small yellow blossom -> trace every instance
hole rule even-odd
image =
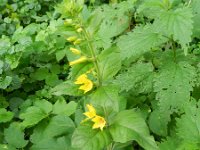
[[[76,45],[81,43],[82,39],[78,39],[74,41],[73,44]]]
[[[95,116],[92,120],[93,123],[94,121],[94,124],[92,128],[95,129],[100,128],[101,132],[102,131],[106,124],[106,122],[104,118],[100,116],[96,115],[98,116]]]
[[[77,84],[81,84],[81,87],[80,85],[79,89],[84,91],[84,93],[86,93],[92,89],[93,87],[93,82],[92,81],[88,79],[86,74],[81,74],[83,75],[80,75],[74,83]]]
[[[78,55],[82,54],[81,53],[81,51],[75,48],[70,47],[70,51],[75,54]]]
[[[90,119],[91,119],[96,116],[96,111],[94,107],[90,104],[87,104],[86,106],[88,110],[88,112],[82,113],[89,118]]]
[[[73,42],[77,40],[77,37],[76,36],[72,36],[66,39],[70,42]]]
[[[84,56],[81,56],[79,59],[69,62],[69,65],[72,66],[73,65],[82,63],[88,61],[88,58]]]
[[[66,19],[64,22],[65,25],[72,25],[72,21],[73,23],[72,19]]]
[[[83,31],[83,29],[82,28],[78,28],[76,31],[79,33]]]

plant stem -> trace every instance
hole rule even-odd
[[[91,39],[91,36],[90,35],[84,27],[83,28],[84,35],[86,39],[88,44],[88,48],[90,49],[91,54],[94,59],[94,64],[97,74],[98,85],[96,86],[101,86],[102,84],[102,80],[99,67],[97,58],[95,52],[94,47],[90,39]]]

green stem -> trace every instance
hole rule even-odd
[[[174,41],[172,41],[172,48],[174,56],[174,62],[176,62],[176,47]]]
[[[96,86],[101,86],[102,84],[102,80],[99,67],[97,58],[95,53],[93,43],[92,45],[90,38],[91,40],[91,37],[84,27],[83,28],[84,35],[86,39],[88,44],[88,48],[90,49],[91,54],[94,59],[93,63],[94,62],[95,69],[97,73],[98,85]]]

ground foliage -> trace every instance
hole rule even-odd
[[[155,150],[195,150],[200,149],[200,106],[199,102],[200,96],[200,66],[199,62],[200,56],[200,46],[199,42],[200,36],[200,0],[133,0],[121,1],[113,0],[109,1],[93,0],[88,1],[76,0],[0,0],[0,107],[0,149],[5,150],[27,149],[34,150],[130,150],[138,149]],[[91,120],[95,122],[92,118],[86,118],[84,111],[94,116],[98,116],[107,125],[93,129]],[[91,110],[88,110],[89,105]]]

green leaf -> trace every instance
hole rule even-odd
[[[53,112],[51,113],[56,114],[62,114],[68,116],[73,115],[71,114],[75,113],[77,107],[77,103],[73,101],[71,101],[67,104],[65,100],[63,99],[57,101],[56,102],[53,107]]]
[[[24,133],[22,129],[21,128],[19,123],[13,123],[8,127],[10,128],[5,129],[4,132],[5,136],[5,140],[6,140],[8,144],[12,145],[14,147],[18,148],[22,148],[26,146],[28,142],[29,141],[24,140]]]
[[[143,27],[141,26],[137,27],[132,31],[134,32],[130,32],[126,35],[120,37],[117,44],[119,46],[121,53],[121,57],[123,60],[127,58],[133,57],[137,57],[142,55],[147,52],[151,50],[151,48],[159,46],[167,40],[160,34],[160,33],[155,30],[157,27],[151,25],[147,25]]]
[[[14,115],[13,112],[7,111],[6,109],[2,108],[0,108],[0,123],[3,123],[11,121]]]
[[[127,71],[120,74],[119,74],[114,82],[114,83],[120,87],[121,91],[126,91],[133,90],[137,92],[138,93],[144,93],[152,90],[153,84],[153,79],[154,75],[153,72],[154,68],[152,64],[150,63],[136,63],[131,67],[129,67],[129,69]]]
[[[72,136],[72,147],[83,150],[100,150],[104,149],[107,145],[111,143],[111,139],[110,135],[106,130],[102,131],[101,131],[98,129],[92,129],[92,127],[88,126],[79,126],[75,131],[73,135]]]
[[[178,118],[176,119],[177,123],[176,122],[177,128],[177,135],[186,143],[188,143],[199,144],[200,134],[200,112],[199,108],[200,104],[199,102],[191,101],[185,105],[185,114],[182,115],[181,118]]]
[[[26,128],[26,127],[30,127],[36,124],[42,120],[43,119],[47,117],[48,117],[49,114],[52,110],[52,104],[49,102],[45,100],[40,100],[42,101],[36,101],[34,106],[28,107],[25,112],[21,113],[19,117],[21,118],[19,119],[23,119],[22,125]]]
[[[33,134],[31,136],[31,142],[35,144],[40,143],[40,141],[41,141],[47,137],[48,138],[52,138],[57,137],[59,136],[68,134],[73,132],[75,128],[75,126],[72,120],[68,116],[62,115],[59,115],[52,117],[49,122],[41,122],[34,130]]]
[[[153,150],[157,150],[158,148],[152,136],[150,136],[149,131],[144,119],[136,111],[132,110],[125,110],[120,112],[119,112],[114,119],[109,128],[111,134],[114,141],[116,142],[125,143],[129,141],[133,140],[137,141],[139,145],[143,147],[144,149]]]
[[[179,8],[175,10],[171,10],[163,12],[160,16],[155,22],[156,27],[157,25],[157,30],[162,33],[163,33],[169,37],[173,36],[173,39],[179,43],[182,47],[184,50],[186,56],[187,52],[187,47],[189,43],[190,43],[192,39],[191,40],[193,25],[193,19],[192,21],[193,15],[191,9],[188,7],[182,7],[184,8]]]
[[[190,93],[193,89],[194,84],[196,75],[196,71],[194,67],[192,66],[187,62],[183,62],[173,63],[175,62],[169,60],[164,63],[159,72],[155,80],[154,88],[154,92],[156,92],[156,98],[159,102],[159,108],[161,112],[166,112],[166,111],[170,113],[176,112],[178,109],[182,109],[182,106],[189,101],[190,97]]]
[[[49,138],[47,137],[43,139],[39,142],[33,145],[30,149],[31,150],[69,150],[69,144],[71,143],[67,142],[67,141],[65,137],[53,138]]]
[[[82,95],[83,92],[77,88],[79,88],[79,85],[74,84],[72,81],[68,80],[68,81],[63,82],[59,84],[53,88],[51,89],[51,93],[54,95],[59,96],[63,95],[78,96]]]
[[[40,80],[39,81],[46,79],[46,77],[50,74],[48,69],[46,68],[40,68],[35,71],[37,72],[35,72],[30,75],[31,77],[32,78],[36,80]]]
[[[100,54],[98,58],[99,62],[99,65],[100,75],[103,81],[105,81],[111,79],[121,68],[121,64],[120,53],[117,47],[112,47],[109,49],[105,50]]]
[[[90,103],[94,105],[94,107],[100,107],[104,109],[105,112],[109,114],[110,113],[114,111],[114,112],[118,112],[119,111],[119,107],[120,97],[118,94],[118,88],[114,86],[110,85],[111,86],[103,86],[99,88],[93,93],[91,95],[90,99]]]
[[[0,89],[5,89],[10,85],[12,81],[12,77],[8,76],[7,76],[4,78],[0,77]]]

